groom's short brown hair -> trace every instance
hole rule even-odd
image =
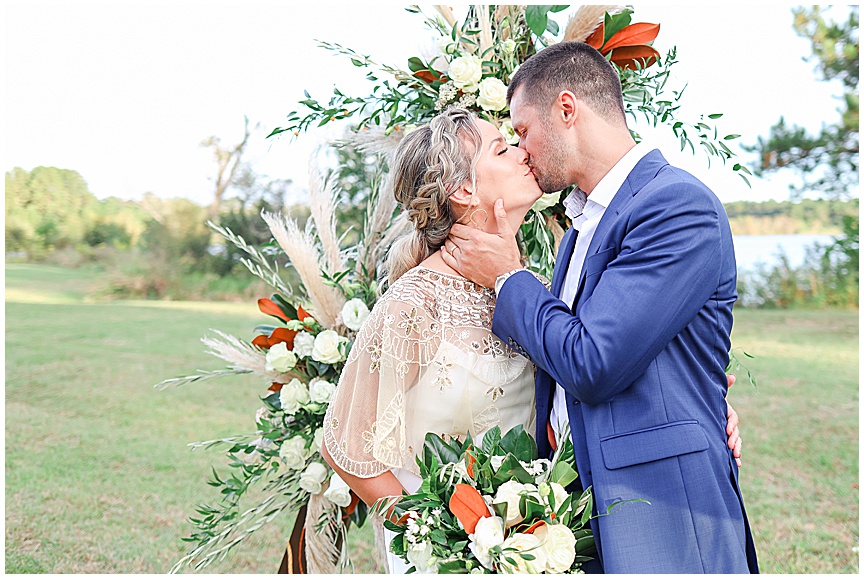
[[[524,101],[531,105],[543,105],[542,114],[546,115],[545,108],[553,103],[562,90],[568,90],[585,103],[596,113],[611,123],[626,122],[621,85],[616,69],[596,49],[582,42],[562,42],[543,49],[526,60],[512,77],[507,94],[508,103],[516,90],[522,87]]]

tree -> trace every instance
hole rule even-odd
[[[291,179],[273,179],[257,174],[246,166],[236,178],[234,185],[237,195],[225,203],[219,215],[219,225],[226,227],[252,245],[260,247],[270,242],[272,235],[266,223],[260,216],[262,211],[273,212],[281,212],[286,210],[285,203],[286,196],[293,183]],[[240,257],[247,257],[244,252],[220,237],[218,249],[213,252],[213,269],[220,277],[232,274],[244,276],[248,274],[245,267],[240,265]]]
[[[745,149],[759,153],[754,172],[760,175],[786,168],[797,170],[802,178],[801,185],[791,186],[793,195],[799,196],[807,191],[815,191],[831,197],[845,198],[851,196],[854,188],[858,186],[859,148],[859,95],[858,91],[859,69],[859,7],[852,5],[847,21],[838,23],[826,20],[820,7],[815,6],[810,8],[800,8],[793,10],[794,19],[793,26],[799,36],[810,39],[813,54],[809,59],[817,59],[816,70],[823,81],[839,80],[843,87],[839,121],[822,126],[820,134],[814,136],[798,125],[789,125],[783,117],[772,127],[767,138],[758,137],[756,145]]]
[[[241,172],[240,170],[243,165],[242,158],[250,136],[249,119],[244,116],[244,136],[240,143],[232,147],[222,147],[220,138],[213,135],[202,141],[201,146],[212,148],[217,165],[217,171],[213,201],[208,209],[208,218],[213,221],[218,216],[225,192],[234,182]]]

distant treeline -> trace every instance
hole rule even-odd
[[[149,193],[139,202],[111,198],[99,200],[88,190],[86,182],[76,171],[39,166],[31,171],[16,168],[6,173],[5,188],[6,258],[75,267],[90,264],[104,270],[94,297],[193,300],[244,300],[268,295],[270,290],[240,264],[241,252],[207,228],[208,208],[183,198],[163,199]],[[858,205],[858,201],[806,200],[798,202],[736,202],[725,205],[734,232],[739,235],[813,233],[825,233],[839,236],[831,245],[812,249],[804,266],[793,268],[786,261],[755,276],[739,277],[740,304],[761,307],[858,307]],[[306,206],[286,207],[284,189],[251,175],[234,187],[234,195],[221,203],[216,220],[257,247],[269,242],[272,236],[260,216],[262,210],[288,212],[303,222],[310,212]],[[362,192],[345,178],[339,183],[346,195],[340,203],[340,224],[359,223]],[[296,285],[298,281],[290,268],[283,271],[288,282]]]
[[[741,201],[724,204],[734,234],[741,235],[812,234],[839,234],[842,229],[844,215],[857,217],[859,210],[859,199],[842,201],[823,199],[805,199],[797,202],[787,201],[767,201],[763,202]]]
[[[193,299],[237,299],[246,294],[259,293],[267,289],[252,286],[258,282],[239,261],[240,252],[207,227],[207,208],[184,198],[163,199],[147,192],[140,202],[113,198],[99,200],[89,190],[83,177],[75,171],[50,167],[36,167],[31,172],[17,167],[5,175],[5,232],[6,258],[75,267],[92,263],[106,269],[105,286],[99,293],[106,297]],[[259,216],[261,210],[288,211],[301,218],[309,213],[305,207],[284,208],[282,193],[257,184],[254,178],[233,197],[222,204],[216,220],[256,246],[268,242],[271,235]]]

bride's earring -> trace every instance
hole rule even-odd
[[[477,229],[481,229],[485,225],[488,220],[488,212],[484,209],[479,209],[474,211],[471,215],[469,222]],[[481,212],[483,213],[483,219],[482,223],[475,222],[475,216]]]

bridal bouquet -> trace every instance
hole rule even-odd
[[[418,492],[395,499],[383,499],[374,505],[379,514],[391,513],[384,526],[395,533],[390,550],[414,567],[408,571],[447,573],[574,573],[596,551],[588,522],[592,514],[592,496],[589,489],[579,494],[570,494],[564,489],[578,477],[573,467],[573,449],[568,432],[563,433],[553,460],[538,459],[536,443],[520,425],[503,435],[498,427],[489,429],[478,448],[469,436],[464,442],[446,441],[434,434],[427,434],[422,459],[417,459],[423,481]]]
[[[415,5],[406,10],[422,15],[436,42],[424,55],[408,57],[404,66],[383,65],[360,53],[336,43],[320,41],[320,46],[348,59],[357,67],[364,70],[373,87],[367,96],[348,95],[336,86],[329,101],[317,100],[307,92],[300,111],[289,112],[285,126],[275,128],[270,135],[295,135],[336,120],[351,119],[354,129],[347,142],[367,153],[387,156],[393,152],[403,136],[451,104],[467,108],[499,127],[508,143],[518,144],[509,116],[506,98],[508,82],[521,63],[543,47],[561,41],[584,41],[597,49],[615,65],[621,81],[626,114],[634,119],[643,118],[652,126],[667,125],[679,140],[682,151],[688,146],[695,155],[694,139],[708,156],[720,158],[724,163],[735,155],[726,143],[739,135],[720,136],[712,123],[723,114],[702,114],[694,124],[678,118],[683,90],[669,90],[666,85],[677,57],[674,47],[663,56],[651,46],[661,30],[659,24],[632,21],[633,10],[620,5],[585,5],[573,12],[563,30],[550,15],[564,11],[569,5],[469,5],[466,16],[460,22],[449,7],[438,5],[435,17],[427,16]],[[568,191],[560,195],[544,195],[528,214],[518,236],[530,268],[550,279],[558,246],[568,225],[562,202]],[[747,168],[737,162],[731,169],[746,180]]]

